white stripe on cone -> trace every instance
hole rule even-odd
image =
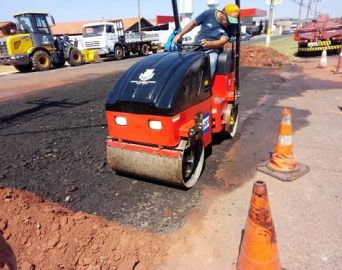
[[[291,115],[287,115],[289,116],[285,116],[283,117],[281,122],[282,124],[291,125]]]
[[[278,138],[278,142],[279,144],[289,146],[287,145],[292,145],[292,138],[291,134],[290,136],[279,135]]]
[[[323,50],[322,55],[320,59],[319,67],[327,67],[327,51],[325,50]]]

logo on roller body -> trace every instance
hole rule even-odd
[[[203,124],[203,132],[204,134],[208,132],[210,127],[210,118],[209,113],[206,113],[203,117],[202,126]]]
[[[146,69],[146,71],[145,72],[140,74],[139,79],[142,81],[147,81],[151,79],[155,75],[154,70],[155,69]]]
[[[152,79],[155,74],[154,71],[156,70],[152,69],[145,69],[147,70],[139,75],[139,80],[137,81],[133,80],[129,82],[134,83],[139,85],[154,84],[157,82],[149,80]]]

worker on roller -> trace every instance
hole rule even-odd
[[[224,45],[229,41],[229,37],[234,34],[236,27],[238,23],[238,18],[240,10],[236,4],[228,3],[222,10],[212,9],[207,10],[203,12],[197,17],[186,25],[181,32],[176,35],[173,41],[178,44],[182,37],[182,36],[189,32],[197,26],[202,26],[199,32],[195,38],[195,44],[200,44],[209,55],[210,60],[211,72],[211,76],[215,75],[217,61],[218,57],[218,53],[223,50]]]

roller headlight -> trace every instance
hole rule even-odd
[[[148,123],[150,129],[156,130],[160,130],[162,129],[162,125],[161,121],[153,120],[149,120]]]
[[[115,122],[116,124],[121,126],[125,126],[127,125],[127,121],[126,117],[120,116],[116,116],[115,118]]]

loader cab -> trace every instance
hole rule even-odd
[[[47,19],[49,15],[46,13],[22,13],[14,15],[17,27],[17,32],[20,34],[30,34],[34,47],[45,46],[53,45],[54,43],[53,35]],[[55,22],[51,16],[52,23]]]

